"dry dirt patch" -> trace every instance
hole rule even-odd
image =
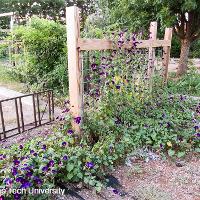
[[[73,191],[69,190],[69,194],[65,196],[58,196],[53,199],[60,200],[102,200],[200,200],[200,160],[198,156],[194,156],[189,158],[185,163],[183,167],[177,167],[175,162],[170,161],[166,161],[160,160],[147,162],[139,160],[133,163],[132,167],[125,166],[121,166],[115,169],[115,170],[112,174],[119,182],[121,186],[116,188],[117,189],[113,191],[114,187],[110,187],[102,191],[100,195],[95,194],[93,191],[86,189],[81,189],[73,188]]]

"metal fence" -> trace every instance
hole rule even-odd
[[[39,92],[7,99],[0,100],[0,140],[4,140],[6,139],[22,133],[24,132],[49,123],[53,121],[54,121],[54,100],[53,93],[52,89],[47,91]]]

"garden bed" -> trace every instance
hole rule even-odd
[[[158,91],[154,93],[148,98],[134,97],[129,101],[129,92],[122,95],[116,91],[113,96],[111,95],[112,102],[106,100],[99,102],[98,112],[88,111],[85,119],[81,137],[71,127],[71,117],[68,113],[69,101],[64,102],[66,107],[61,115],[57,119],[60,123],[49,132],[27,141],[23,140],[17,144],[5,149],[1,149],[1,174],[2,186],[8,188],[11,186],[17,188],[53,188],[61,185],[67,188],[74,187],[78,182],[79,187],[93,188],[98,194],[96,197],[91,190],[81,190],[80,195],[87,199],[101,199],[105,198],[116,199],[141,199],[152,192],[153,198],[158,199],[157,195],[163,196],[163,199],[175,199],[185,186],[172,185],[182,181],[177,179],[182,174],[186,172],[184,179],[188,185],[188,181],[193,175],[196,186],[194,186],[192,181],[188,187],[192,187],[193,195],[191,198],[199,195],[196,191],[199,173],[197,168],[199,161],[199,157],[195,158],[183,167],[186,171],[179,171],[171,160],[183,160],[189,156],[199,153],[199,102],[182,95],[162,94]],[[146,147],[154,153],[149,158],[149,160],[154,157],[156,161],[145,163],[143,155],[138,154],[141,159],[129,162],[133,151],[141,147]],[[106,177],[110,174],[119,179],[119,183],[124,187],[115,188],[112,184],[110,188],[106,188],[109,184]],[[48,196],[30,196],[19,197],[22,199],[48,198]],[[82,119],[79,117],[73,119],[75,123],[79,124]],[[177,189],[172,194],[168,193],[175,188]],[[185,198],[190,198],[189,194],[185,193]],[[162,187],[164,183],[167,185],[164,189]],[[162,161],[162,159],[168,159],[168,161]],[[120,165],[124,163],[129,166]],[[127,163],[127,156],[130,158]],[[72,198],[67,196],[68,199]]]
[[[129,199],[136,200],[198,200],[200,197],[200,172],[199,168],[200,162],[199,156],[193,154],[188,157],[183,163],[183,167],[177,167],[175,162],[169,160],[159,160],[147,162],[141,159],[135,160],[132,164],[132,166],[127,166],[125,165],[117,167],[111,174],[118,180],[118,184],[113,184],[113,186],[103,190],[100,194],[95,194],[94,191],[85,188],[79,189],[76,185],[69,187],[72,190],[67,191],[65,196],[58,196],[53,199],[60,200],[77,200],[81,199],[88,200],[103,200],[107,199],[116,200],[127,200]]]

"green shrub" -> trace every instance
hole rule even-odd
[[[62,25],[53,21],[33,17],[31,21],[27,26],[21,26],[15,30],[14,35],[16,40],[20,40],[23,41],[23,47],[24,52],[21,57],[22,61],[22,64],[14,69],[15,74],[24,82],[27,83],[34,88],[38,90],[40,89],[49,88],[58,90],[60,92],[66,92],[68,84],[67,73],[67,65],[66,34],[65,27]]]
[[[187,95],[196,96],[200,96],[200,76],[195,68],[191,68],[186,75],[177,80],[169,80],[168,85],[168,87],[167,85],[169,91],[175,93]]]
[[[198,41],[193,42],[191,46],[190,55],[191,58],[200,58],[200,40],[196,40]]]
[[[176,36],[174,35],[172,39],[171,53],[171,57],[175,58],[179,58],[180,57],[181,47],[180,39]]]

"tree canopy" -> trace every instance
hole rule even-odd
[[[19,17],[19,18],[23,18],[26,16],[32,17],[30,16],[36,15],[40,16],[44,18],[50,18],[56,20],[61,20],[63,16],[64,18],[65,16],[65,9],[67,6],[76,5],[81,9],[81,15],[84,20],[86,16],[92,12],[93,12],[94,1],[92,0],[72,0],[74,1],[68,0],[53,0],[55,1],[49,0],[0,0],[0,13],[9,12],[16,12]],[[3,17],[2,20],[5,21]]]
[[[117,21],[122,26],[126,26],[132,29],[137,29],[142,27],[147,28],[149,22],[154,20],[158,21],[161,28],[168,26],[172,26],[174,28],[174,32],[181,41],[181,52],[179,65],[179,69],[177,75],[183,75],[187,70],[187,63],[189,51],[191,43],[200,37],[200,0],[181,0],[177,1],[171,0],[114,0],[109,0],[109,6],[112,11],[112,17],[113,21]]]

